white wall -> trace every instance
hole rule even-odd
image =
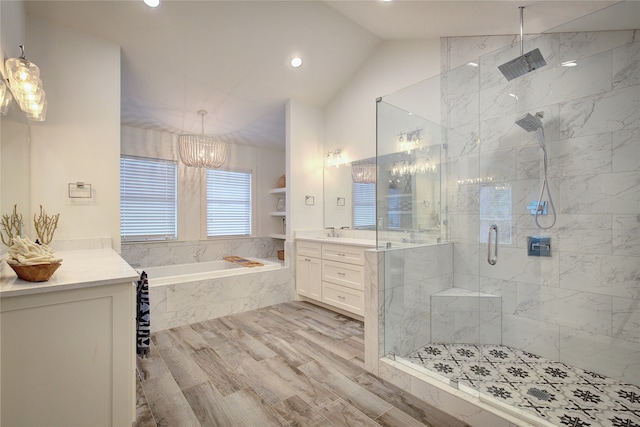
[[[287,240],[293,240],[292,230],[317,230],[323,228],[323,182],[322,178],[323,168],[322,162],[323,158],[322,151],[323,131],[322,127],[323,117],[321,109],[295,100],[288,100],[286,108],[286,121],[287,125],[286,134],[287,178],[288,195],[287,208],[289,224],[287,228]],[[306,196],[313,196],[315,205],[311,206],[305,204]]]
[[[187,167],[179,161],[178,146],[178,135],[158,131],[122,126],[121,154],[178,161],[178,241],[194,241],[206,238],[205,230],[201,228],[206,212],[201,193],[204,189],[204,169]],[[269,189],[276,188],[278,177],[285,173],[285,155],[283,151],[229,143],[227,159],[221,170],[234,170],[253,171],[255,202],[254,208],[255,220],[253,234],[258,237],[265,237],[280,230],[275,229],[271,218],[268,213],[275,210],[277,199],[268,193]]]
[[[324,143],[324,152],[338,147],[345,149],[351,161],[376,156],[376,98],[384,96],[440,73],[440,39],[426,40],[388,41],[384,42],[330,103],[325,106]]]
[[[88,239],[110,237],[116,250],[120,251],[119,194],[120,113],[120,48],[116,45],[29,15],[27,19],[27,44],[29,48],[29,58],[40,67],[43,85],[47,95],[48,107],[46,121],[32,124],[32,158],[31,162],[32,210],[37,211],[41,203],[49,214],[60,213],[60,221],[54,240]],[[71,199],[67,197],[68,183],[83,181],[92,185],[93,195],[92,199]]]
[[[0,53],[2,56],[2,64],[0,64],[0,70],[5,76],[4,69],[5,69],[4,62],[6,59],[20,56],[19,45],[26,45],[26,14],[23,1],[15,0],[17,1],[2,1],[0,4]],[[29,51],[27,50],[27,57],[29,60]]]

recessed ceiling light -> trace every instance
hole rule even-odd
[[[302,62],[302,58],[298,57],[296,57],[291,60],[291,66],[295,68],[297,68],[301,66],[303,61]]]
[[[143,0],[146,5],[153,8],[158,7],[160,3],[160,0]]]

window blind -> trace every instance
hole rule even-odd
[[[120,160],[120,170],[121,182],[120,186],[121,202],[121,241],[169,240],[177,238],[177,163],[169,161],[122,156]]]
[[[226,171],[213,169],[207,169],[206,179],[207,183],[207,237],[226,236],[250,236],[252,232],[252,196],[251,185],[252,173]]]
[[[375,228],[375,183],[353,183],[354,202],[353,206],[354,228],[358,229],[367,228]]]

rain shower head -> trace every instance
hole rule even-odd
[[[520,56],[499,66],[498,67],[508,81],[510,81],[546,65],[546,62],[538,48],[537,48],[524,54],[524,44],[523,15],[524,7],[520,6]]]
[[[538,141],[540,146],[544,151],[546,148],[546,144],[542,122],[543,112],[539,112],[535,114],[535,116],[528,113],[515,121],[515,125],[516,124],[528,132],[535,132]]]
[[[512,80],[546,65],[546,63],[539,49],[537,48],[520,56],[498,67],[508,81]]]

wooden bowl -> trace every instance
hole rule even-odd
[[[51,263],[31,265],[8,264],[14,271],[20,279],[31,282],[41,282],[48,281],[52,276],[56,270],[60,267],[61,263],[57,262],[58,263]]]
[[[284,260],[285,258],[285,251],[283,250],[278,250],[277,252],[277,256],[279,260]]]

